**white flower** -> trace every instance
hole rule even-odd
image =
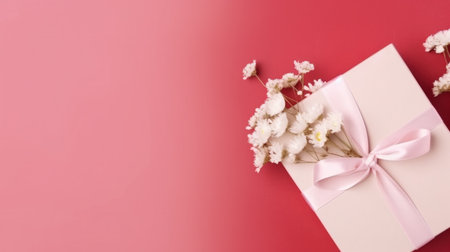
[[[439,54],[440,53],[444,52],[444,46],[440,45],[437,45],[435,48],[435,52]]]
[[[296,120],[294,121],[289,129],[290,132],[296,134],[298,134],[302,132],[306,129],[307,125],[307,123],[303,117],[301,113],[297,113],[296,118]]]
[[[283,146],[281,143],[277,142],[276,142],[269,146],[270,163],[271,162],[277,164],[282,160],[283,154]]]
[[[250,130],[256,126],[256,121],[257,119],[255,115],[251,115],[253,116],[248,120],[248,126],[245,127],[247,128],[245,129]]]
[[[445,31],[440,31],[434,35],[435,46],[435,51],[436,53],[440,53],[444,52],[444,46],[447,46],[450,42],[450,30],[443,30]]]
[[[436,53],[441,53],[445,51],[444,47],[450,44],[450,29],[446,30],[440,31],[433,35],[430,35],[423,44],[425,48],[426,51],[428,52],[434,49]]]
[[[431,51],[434,47],[435,46],[434,37],[433,35],[430,35],[423,44],[424,48],[425,46],[425,51],[427,52]]]
[[[308,83],[308,84],[304,86],[304,90],[308,91],[312,93],[313,93],[320,89],[326,82],[324,82],[320,79],[316,80],[314,80],[314,84]]]
[[[315,121],[322,115],[323,111],[323,105],[321,104],[315,104],[315,105],[311,107],[311,108],[302,114],[302,118],[308,123],[312,123]]]
[[[282,88],[283,90],[283,80],[279,79],[268,79],[268,80],[265,86],[266,86],[268,93],[267,91],[267,96],[270,97],[275,94],[279,93]]]
[[[439,95],[441,92],[439,88],[440,87],[435,86],[432,88],[433,94],[435,97]]]
[[[272,135],[276,137],[279,137],[284,134],[288,125],[288,120],[287,116],[285,112],[282,113],[278,115],[271,121]]]
[[[253,147],[251,148],[254,152],[254,166],[256,167],[255,171],[258,173],[259,173],[262,167],[267,160],[268,152],[267,148],[257,148]]]
[[[272,132],[272,130],[268,121],[268,120],[265,119],[263,120],[258,121],[255,129],[253,133],[248,135],[249,141],[251,145],[260,147],[266,143],[270,137]]]
[[[313,70],[314,70],[314,65],[312,64],[308,61],[304,61],[300,63],[301,62],[295,61],[294,62],[294,66],[296,70],[297,70],[299,74],[305,74]]]
[[[256,62],[254,59],[253,62],[246,65],[243,70],[243,79],[245,80],[250,77],[254,76],[256,73]]]
[[[282,76],[283,84],[283,88],[285,88],[289,87],[294,86],[298,83],[299,79],[299,76],[295,75],[292,73],[287,73]]]
[[[246,129],[251,129],[255,127],[257,122],[258,121],[262,119],[263,119],[266,114],[265,107],[267,105],[263,104],[260,107],[255,109],[255,112],[249,120],[248,123],[248,127],[247,125]]]
[[[292,73],[287,73],[282,76],[282,79],[268,79],[267,83],[265,85],[268,91],[267,94],[268,97],[272,96],[272,95],[280,92],[283,88],[287,88],[293,86],[295,86],[299,80],[299,76],[295,75]]]
[[[342,119],[342,114],[338,113],[329,113],[325,119],[325,123],[324,121],[327,130],[331,131],[331,133],[336,133],[340,131],[341,131]]]
[[[301,90],[298,90],[297,93],[297,95],[301,96],[303,93]]]
[[[285,107],[285,101],[283,96],[281,93],[277,93],[267,98],[269,99],[266,100],[266,112],[271,116],[273,116],[283,111]]]
[[[434,86],[436,86],[440,88],[443,88],[449,85],[450,85],[450,73],[448,72],[447,72],[436,81],[434,82]]]
[[[307,142],[306,136],[302,133],[302,134],[294,136],[289,142],[287,146],[287,149],[290,154],[297,154],[301,152],[304,148],[306,146]]]
[[[313,145],[314,147],[319,148],[323,147],[325,143],[328,139],[327,138],[327,129],[325,125],[323,124],[317,124],[313,129],[312,133],[309,136],[308,134],[309,143]]]
[[[450,91],[450,72],[448,72],[446,73],[433,83],[434,86],[432,90],[433,90],[433,92],[434,96],[438,96],[440,94],[445,91]]]
[[[434,49],[439,43],[439,42],[435,37],[434,35],[430,35],[423,44],[425,48],[426,51],[428,52]]]

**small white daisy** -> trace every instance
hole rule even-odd
[[[441,92],[439,88],[440,87],[434,86],[432,89],[432,90],[434,97],[439,96],[437,95],[441,94]]]
[[[331,112],[333,113],[328,113],[327,117],[325,119],[325,123],[327,130],[331,131],[331,133],[336,133],[340,131],[341,131],[342,121],[342,115],[343,114]]]
[[[287,116],[285,112],[279,114],[272,120],[271,121],[272,135],[276,137],[278,137],[282,136],[285,132],[288,125],[288,120]]]
[[[267,83],[265,85],[267,89],[267,96],[270,97],[275,94],[279,93],[282,88],[283,90],[283,80],[279,79],[268,79]]]
[[[323,111],[323,105],[319,103],[314,105],[306,111],[307,112],[302,113],[302,118],[308,123],[312,123],[315,121],[322,115]]]
[[[434,35],[435,48],[435,52],[437,53],[441,53],[445,51],[444,47],[447,46],[450,42],[450,30],[446,30],[444,31],[440,31]]]
[[[423,44],[424,48],[425,46],[425,51],[429,52],[430,51],[434,49],[435,52],[439,54],[439,53],[443,53],[445,50],[445,46],[449,45],[450,43],[450,29],[446,30],[440,31],[433,35],[431,35],[427,38]]]
[[[294,62],[294,66],[296,70],[297,70],[299,74],[305,74],[313,70],[314,70],[314,65],[312,64],[308,61],[304,61],[300,63],[301,62],[295,61]]]
[[[304,90],[308,91],[312,93],[316,92],[317,91],[321,88],[323,87],[326,82],[325,82],[320,79],[316,80],[314,80],[314,84],[308,83],[308,84],[304,86]]]
[[[283,88],[285,88],[289,87],[294,86],[298,83],[299,79],[299,76],[295,75],[292,73],[287,73],[282,76],[283,84]]]
[[[250,63],[245,66],[243,70],[243,79],[246,80],[246,79],[256,75],[256,62],[254,59],[253,62]]]
[[[327,135],[327,129],[325,125],[323,124],[317,124],[313,129],[311,134],[309,136],[308,134],[309,143],[313,145],[314,147],[319,148],[323,147],[327,140],[328,140]]]
[[[264,148],[258,148],[252,147],[251,149],[253,150],[254,154],[254,166],[256,167],[255,171],[258,173],[259,173],[262,167],[267,161],[268,156],[268,152],[267,148],[263,147]]]
[[[251,129],[255,127],[257,122],[258,121],[262,119],[263,119],[266,114],[265,108],[265,104],[262,104],[260,107],[255,109],[255,112],[249,120],[248,123],[247,129]]]
[[[450,72],[448,72],[446,73],[433,83],[433,93],[435,97],[442,93],[443,92],[449,92],[450,90]]]
[[[301,113],[297,113],[296,118],[296,120],[294,121],[289,129],[290,132],[296,134],[298,134],[304,131],[307,127],[307,123],[303,117]]]
[[[283,155],[283,146],[281,143],[277,142],[273,143],[272,144],[269,148],[270,162],[277,164],[282,161]]]
[[[291,154],[297,154],[301,152],[304,148],[306,146],[307,142],[306,136],[302,133],[302,134],[294,136],[289,142],[287,146],[287,151]]]
[[[266,100],[266,112],[271,116],[273,116],[283,111],[285,107],[285,101],[283,96],[281,93],[277,93],[267,98],[269,99]]]
[[[258,121],[255,129],[253,133],[248,135],[249,141],[251,145],[260,147],[266,143],[270,137],[272,133],[272,131],[269,121],[265,119],[263,120]]]

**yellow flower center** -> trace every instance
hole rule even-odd
[[[315,137],[316,140],[320,142],[322,140],[322,136],[320,135],[322,135],[321,132],[316,132]]]

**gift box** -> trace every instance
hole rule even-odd
[[[284,166],[313,209],[336,244],[343,251],[411,251],[423,245],[450,226],[450,132],[436,112],[393,45],[391,44],[332,81],[297,105],[299,110],[315,103],[322,103],[326,111],[339,110],[343,115],[343,125],[352,143],[363,149],[362,158],[321,163],[319,169],[317,164],[297,164],[283,161]],[[288,136],[278,140],[282,142],[290,140]],[[321,182],[326,180],[331,180],[326,183]]]

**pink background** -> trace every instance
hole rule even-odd
[[[393,42],[430,99],[432,82],[445,72],[443,56],[424,53],[422,42],[428,35],[449,27],[450,1],[373,1],[369,3],[354,1],[274,1],[273,5],[260,1],[198,0],[194,1],[28,0],[1,0],[0,8],[0,251],[326,251],[337,251],[336,247],[282,166],[266,165],[259,176],[255,174],[244,128],[254,108],[264,100],[265,92],[255,80],[242,81],[241,69],[247,63],[256,58],[262,78],[276,77],[293,69],[292,60],[311,60],[317,69],[308,78],[330,79],[347,70],[389,43]],[[419,251],[449,251],[450,231],[447,230]],[[449,126],[450,93],[431,100]]]

